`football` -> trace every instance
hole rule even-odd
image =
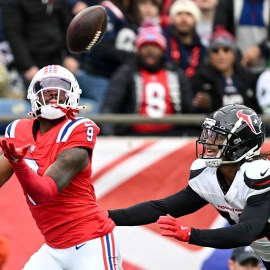
[[[67,46],[70,52],[77,54],[81,53],[88,52],[98,44],[102,39],[106,31],[107,25],[107,13],[104,7],[99,5],[95,5],[87,8],[78,13],[72,20],[69,25],[67,31],[66,40]]]

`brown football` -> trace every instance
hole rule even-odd
[[[66,40],[67,46],[70,52],[76,54],[86,52],[88,52],[98,44],[102,39],[106,31],[107,25],[107,13],[104,7],[99,5],[95,5],[87,8],[83,10],[74,17],[70,23],[67,32]]]

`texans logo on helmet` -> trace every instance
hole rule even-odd
[[[253,133],[257,134],[261,133],[261,120],[256,117],[258,116],[254,113],[250,114],[250,115],[243,113],[243,110],[239,110],[237,113],[237,117],[240,119],[241,117],[243,121],[247,123],[247,124],[250,128]]]

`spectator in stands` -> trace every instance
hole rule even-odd
[[[201,13],[201,18],[198,22],[196,26],[197,33],[198,33],[204,46],[208,47],[209,43],[213,30],[213,26],[215,15],[216,7],[218,3],[218,0],[206,0],[208,1],[202,0],[193,0],[197,5],[200,9]]]
[[[166,29],[167,27],[171,22],[169,14],[169,11],[171,6],[174,1],[175,0],[163,0],[163,3],[161,13],[161,25],[162,29]]]
[[[5,264],[8,257],[8,250],[6,237],[5,239],[1,234],[0,237],[0,270],[2,270],[4,265]]]
[[[260,112],[255,93],[255,89],[257,77],[256,75],[250,72],[240,65],[236,59],[237,48],[233,36],[226,30],[218,28],[216,32],[214,32],[209,44],[209,62],[201,65],[198,69],[192,80],[192,87],[195,95],[193,101],[193,106],[196,107],[198,112],[210,113],[225,105],[238,103],[239,104],[243,104],[252,108],[257,112]]]
[[[236,39],[236,43],[242,54],[242,64],[249,68],[254,72],[258,73],[265,69],[267,59],[269,58],[270,46],[270,0],[259,0],[255,1],[249,0],[240,0],[236,1],[230,0],[219,0],[219,3],[217,7],[214,26],[223,25]]]
[[[74,16],[78,14],[79,12],[88,7],[95,5],[99,5],[102,0],[67,0],[69,6],[71,10],[71,12]]]
[[[134,6],[135,13],[137,16],[137,24],[140,25],[146,20],[156,21],[159,24],[161,24],[161,16],[162,4],[162,0],[138,0],[133,2]]]
[[[165,59],[166,41],[159,28],[154,25],[148,25],[141,28],[136,40],[136,45],[138,50],[135,60],[121,66],[113,76],[105,99],[102,112],[105,113],[126,113],[144,115],[157,118],[172,114],[191,112],[192,93],[188,81],[185,77],[184,72]],[[136,124],[125,126],[116,126],[112,127],[108,125],[101,130],[105,135],[113,134],[118,135],[171,135],[180,133],[172,125],[168,124],[156,125],[158,124]]]
[[[203,62],[206,52],[206,50],[201,41],[196,31],[196,25],[200,19],[201,14],[200,10],[196,4],[192,1],[188,0],[176,0],[172,5],[170,11],[171,24],[167,28],[165,31],[165,35],[168,42],[167,54],[167,58],[174,63],[184,70],[187,77],[190,78],[194,75],[195,71],[199,64]]]
[[[25,96],[25,91],[23,81],[16,68],[14,64],[14,59],[9,43],[6,38],[5,32],[3,26],[3,17],[2,6],[4,0],[0,0],[0,97],[9,98],[16,98],[23,99]]]
[[[244,247],[235,248],[232,252],[231,257],[228,262],[228,264],[229,270],[261,270],[262,266],[260,257],[256,254],[252,248],[248,246]]]
[[[63,0],[34,1],[22,0],[9,0],[7,1],[3,1],[3,19],[6,35],[11,47],[13,53],[16,66],[23,75],[27,85],[30,82],[36,72],[42,67],[52,63],[55,64],[62,64],[63,58],[66,54],[66,31],[71,19],[71,15],[68,8],[67,1]]]
[[[70,64],[65,66],[73,73],[74,73],[82,89],[82,97],[87,98],[93,101],[95,108],[94,113],[100,113],[100,106],[103,101],[104,96],[107,90],[111,75],[113,74],[118,67],[129,59],[134,56],[134,45],[136,34],[135,18],[131,14],[131,10],[133,5],[131,0],[126,1],[122,0],[115,0],[113,1],[102,1],[101,3],[106,9],[109,19],[106,33],[103,38],[102,42],[89,53],[82,54],[79,59],[79,63],[72,63],[72,67],[71,69]]]
[[[270,70],[268,67],[266,70],[259,75],[256,87],[256,94],[258,101],[259,105],[261,109],[264,114],[270,115]]]

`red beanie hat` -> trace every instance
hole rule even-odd
[[[161,29],[159,26],[152,24],[144,24],[143,26],[139,28],[139,34],[137,35],[136,42],[136,46],[138,49],[142,46],[146,44],[154,44],[158,46],[163,50],[167,49],[166,48],[166,40],[161,31]]]

